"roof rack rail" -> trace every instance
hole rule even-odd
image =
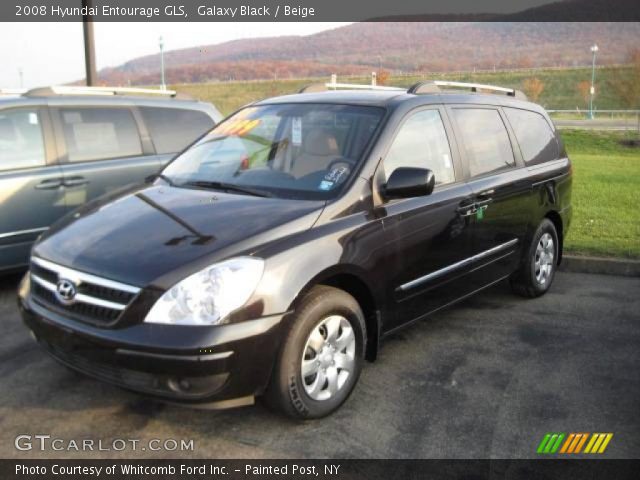
[[[359,84],[337,83],[329,82],[327,83],[311,84],[302,88],[298,93],[311,93],[342,89],[355,90],[353,89],[370,90],[395,91],[406,91],[406,88],[387,86],[381,86],[365,84]]]
[[[30,97],[36,97],[62,95],[101,95],[105,96],[126,95],[160,95],[170,97],[176,97],[177,92],[173,90],[166,90],[123,87],[100,87],[78,86],[51,86],[31,89],[25,92],[23,96]]]
[[[331,81],[327,83],[319,83],[307,85],[300,90],[299,93],[310,93],[321,92],[329,90],[346,89],[352,90],[356,89],[369,90],[398,91],[406,92],[410,94],[421,94],[438,93],[442,92],[442,87],[458,88],[469,89],[473,92],[484,91],[505,94],[523,100],[527,100],[526,95],[521,91],[511,88],[483,84],[436,80],[424,81],[419,82],[408,88],[389,86],[380,86],[376,85],[375,73],[372,73],[372,84],[360,84],[338,83],[336,75],[332,75]]]
[[[27,92],[27,89],[9,88],[0,88],[0,96],[18,96],[22,95]]]
[[[406,91],[411,94],[415,94],[436,93],[441,91],[441,87],[464,88],[469,89],[473,92],[478,92],[479,90],[488,91],[494,93],[502,93],[523,100],[527,100],[526,95],[522,92],[515,89],[483,84],[470,83],[450,81],[442,81],[437,80],[433,81],[417,82]]]

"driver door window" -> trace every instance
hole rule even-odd
[[[384,160],[384,171],[387,179],[396,168],[403,167],[427,168],[433,171],[435,177],[436,185],[455,182],[455,176],[451,152],[446,133],[439,111],[434,109],[420,111],[409,116],[401,126]]]

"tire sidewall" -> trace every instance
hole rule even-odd
[[[325,295],[318,301],[304,307],[294,322],[282,352],[279,373],[280,388],[285,390],[283,393],[289,404],[287,410],[300,418],[318,418],[328,415],[340,406],[351,394],[359,377],[364,357],[366,332],[365,324],[362,312],[356,301],[349,295],[334,288],[335,291]],[[301,363],[304,349],[308,338],[312,331],[322,320],[331,315],[340,315],[347,319],[353,329],[356,340],[356,348],[354,370],[347,379],[347,383],[330,399],[321,401],[315,400],[308,395],[304,387],[301,370]]]

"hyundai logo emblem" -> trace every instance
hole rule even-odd
[[[77,293],[77,290],[75,284],[69,280],[65,279],[59,279],[56,285],[55,295],[59,302],[65,305],[69,305],[72,304]]]

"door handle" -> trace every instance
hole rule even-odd
[[[63,184],[62,178],[56,178],[52,179],[48,179],[42,181],[34,187],[37,189],[44,190],[49,190],[56,189],[60,188]]]
[[[458,207],[456,210],[458,214],[462,217],[466,217],[471,216],[476,214],[477,210],[475,202],[470,204],[468,204]]]
[[[493,200],[492,196],[493,196],[496,190],[491,189],[480,192],[476,196],[476,201],[475,203],[477,208],[482,209],[486,209],[487,207]]]
[[[74,177],[70,177],[65,179],[63,183],[65,187],[71,187],[84,185],[89,183],[89,181],[85,178],[81,176],[76,176]]]
[[[495,194],[495,190],[494,189],[490,189],[481,192],[477,194],[477,198],[480,200],[491,200],[491,197]]]

